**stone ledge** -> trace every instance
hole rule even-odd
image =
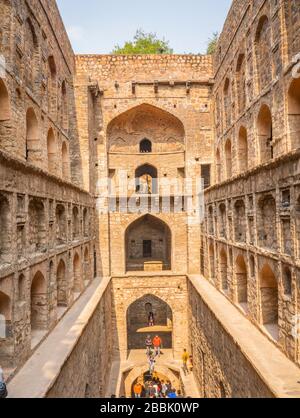
[[[45,398],[59,376],[64,365],[72,353],[84,330],[87,326],[101,299],[110,281],[110,277],[106,277],[101,280],[96,278],[94,281],[82,296],[78,299],[70,310],[54,329],[16,376],[12,380],[8,385],[9,398]]]
[[[249,361],[253,368],[276,398],[300,398],[300,369],[291,361],[277,348],[248,320],[244,316],[238,309],[234,306],[216,289],[202,276],[189,275],[189,280],[198,292],[204,302],[213,313],[224,329],[231,337],[247,360]]]

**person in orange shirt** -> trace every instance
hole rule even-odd
[[[135,398],[141,398],[142,392],[143,387],[142,386],[140,382],[137,382],[134,386],[134,392]]]
[[[155,336],[153,340],[153,344],[155,352],[156,357],[157,356],[160,356],[161,352],[162,341],[160,337],[158,335],[156,336]]]

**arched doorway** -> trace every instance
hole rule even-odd
[[[11,326],[12,326],[11,321],[11,300],[9,296],[3,292],[0,291],[0,364],[4,365],[9,364],[12,356],[13,350],[12,351],[13,345],[13,340]]]
[[[136,189],[136,193],[147,194],[157,194],[158,192],[158,174],[157,169],[153,166],[148,164],[144,164],[136,169],[135,173]]]
[[[228,290],[228,265],[227,254],[225,250],[223,248],[220,252],[220,265],[219,269],[220,271],[220,275],[221,289],[225,292],[229,291]]]
[[[246,309],[247,305],[248,297],[248,279],[246,263],[244,257],[241,255],[239,255],[236,260],[236,272],[237,294],[237,301],[242,307]]]
[[[81,292],[83,289],[83,281],[81,275],[81,267],[80,258],[77,252],[75,255],[73,261],[73,277],[74,283],[73,287],[74,293],[81,293]]]
[[[47,301],[47,291],[46,280],[41,272],[37,272],[34,277],[32,281],[31,288],[31,330],[42,330],[47,329],[48,314]]]
[[[267,105],[263,105],[260,110],[257,120],[257,132],[259,145],[260,155],[260,162],[263,163],[267,162],[273,159],[274,154],[273,149],[273,137],[272,116],[271,111]]]
[[[128,350],[136,350],[145,349],[145,341],[147,336],[150,335],[152,339],[157,335],[162,339],[164,349],[172,349],[173,344],[172,341],[173,319],[172,311],[169,305],[161,299],[153,295],[148,294],[142,297],[130,305],[127,311],[127,344]],[[152,312],[154,317],[154,326],[149,326],[149,313]]]
[[[299,148],[300,142],[300,79],[294,79],[289,88],[288,93],[288,113],[289,133],[290,137],[291,149],[295,149]]]
[[[126,271],[144,271],[171,270],[171,231],[167,224],[152,215],[146,215],[131,224],[127,229],[125,235],[126,261]]]
[[[68,306],[67,299],[67,289],[66,272],[66,268],[65,264],[63,260],[60,260],[57,270],[57,305],[60,307],[66,307]]]
[[[26,159],[29,163],[34,164],[39,164],[41,159],[40,140],[40,134],[38,120],[35,112],[33,108],[29,108],[26,115]]]
[[[84,279],[85,285],[86,287],[89,283],[91,279],[90,268],[90,261],[89,252],[88,248],[85,248],[84,255]]]
[[[274,273],[269,264],[265,264],[260,272],[260,290],[261,312],[262,324],[271,335],[276,339],[278,339],[278,285],[277,280]]]

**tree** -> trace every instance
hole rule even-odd
[[[147,33],[140,29],[136,32],[133,41],[126,41],[123,47],[118,46],[117,44],[111,54],[120,55],[148,54],[173,54],[173,49],[170,49],[169,42],[164,39],[160,40],[155,33]]]
[[[214,54],[216,52],[217,44],[219,39],[219,35],[218,32],[214,32],[211,38],[209,38],[207,49],[207,54],[210,55]]]

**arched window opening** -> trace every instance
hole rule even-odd
[[[259,208],[257,220],[259,246],[273,250],[277,250],[277,239],[276,216],[276,204],[275,200],[270,194],[261,198],[258,206]]]
[[[48,133],[47,140],[47,144],[48,164],[48,171],[53,174],[56,174],[56,153],[57,153],[55,136],[52,128],[50,128]]]
[[[68,287],[66,273],[66,268],[65,263],[62,259],[60,261],[57,268],[57,306],[60,307],[67,307],[68,305],[68,296],[67,298]]]
[[[208,210],[208,232],[210,235],[214,235],[214,213],[213,208],[211,205]]]
[[[229,291],[228,290],[228,264],[227,255],[224,249],[222,249],[220,253],[220,275],[221,289],[225,292]]]
[[[244,54],[240,54],[237,61],[236,74],[236,86],[237,90],[238,106],[238,114],[242,113],[245,109],[246,105],[246,63],[245,56]]]
[[[272,63],[271,28],[270,22],[267,16],[265,15],[260,18],[257,28],[255,39],[256,65],[257,73],[257,77],[258,93],[262,92],[271,82],[273,77],[272,72],[273,63]]]
[[[79,215],[79,211],[77,207],[75,206],[74,205],[72,214],[73,232],[73,240],[75,240],[79,238],[80,234],[80,226]]]
[[[0,364],[3,366],[7,365],[11,365],[11,361],[13,360],[13,347],[12,326],[11,317],[12,311],[11,301],[10,297],[6,294],[0,290]]]
[[[230,126],[231,122],[231,90],[230,81],[227,77],[224,84],[223,96],[224,100],[224,111],[225,127],[227,128]]]
[[[272,117],[271,112],[268,106],[263,105],[260,110],[257,121],[257,130],[258,138],[260,153],[260,159],[261,163],[268,162],[274,158],[273,140],[273,136]]]
[[[53,56],[49,56],[48,61],[48,110],[52,117],[55,119],[57,111],[57,73],[55,61]]]
[[[63,141],[62,148],[62,175],[65,180],[69,180],[69,156],[67,144],[64,142]]]
[[[67,131],[69,127],[69,126],[68,104],[67,85],[67,84],[65,80],[62,82],[61,93],[61,125],[64,130]]]
[[[140,143],[140,153],[152,153],[152,143],[151,141],[147,139],[143,139]]]
[[[255,259],[253,255],[251,255],[250,258],[250,274],[252,278],[255,277]]]
[[[237,294],[237,302],[244,308],[248,301],[248,284],[247,269],[244,257],[242,256],[238,256],[236,260],[236,272]]]
[[[235,235],[235,240],[238,242],[246,243],[246,212],[245,205],[243,200],[238,200],[235,204],[235,217],[234,221]]]
[[[84,208],[83,213],[83,229],[84,237],[88,237],[89,235],[89,217],[87,208]]]
[[[25,34],[24,39],[26,40],[25,45],[24,57],[25,57],[24,67],[25,77],[25,83],[27,87],[33,92],[35,92],[36,86],[36,75],[38,71],[38,58],[39,54],[38,47],[38,41],[34,27],[32,21],[28,18],[25,23]]]
[[[248,149],[247,130],[243,127],[241,127],[239,132],[238,143],[238,153],[239,167],[240,173],[247,171],[248,167]]]
[[[260,282],[261,304],[262,323],[270,334],[276,339],[278,339],[278,284],[275,276],[271,268],[268,264],[265,264],[260,273]]]
[[[287,296],[291,296],[292,294],[292,275],[291,271],[289,267],[284,267],[283,270],[283,284],[284,294]]]
[[[213,244],[210,244],[209,249],[209,253],[210,271],[210,278],[214,281],[216,276],[215,267],[215,253]]]
[[[35,112],[32,108],[29,108],[26,115],[26,158],[29,163],[39,165],[41,161],[40,136],[39,127],[37,118]]]
[[[157,194],[158,192],[158,173],[156,168],[155,167],[148,164],[146,164],[136,169],[135,173],[136,185],[136,193],[145,194]]]
[[[8,295],[7,295],[1,291],[0,292],[0,314],[5,321],[5,323],[0,324],[1,328],[0,330],[2,335],[2,337],[0,334],[0,339],[3,338],[5,339],[8,335],[7,331],[7,326],[9,322],[11,319],[11,301]]]
[[[81,271],[81,262],[78,253],[75,253],[75,255],[73,261],[73,290],[75,294],[81,293],[83,289],[83,281]]]
[[[32,330],[43,330],[47,329],[48,317],[48,310],[47,291],[46,280],[41,272],[37,272],[34,277],[32,281],[31,290],[31,326]]]
[[[6,121],[10,119],[10,103],[9,94],[6,86],[3,80],[0,77],[0,122]]]
[[[224,203],[221,203],[219,207],[219,237],[221,238],[225,238],[225,240],[227,236],[226,225],[226,207]]]
[[[87,286],[89,283],[91,279],[90,268],[90,262],[89,251],[87,247],[84,252],[84,277],[85,285]]]
[[[221,174],[221,161],[220,150],[218,149],[216,153],[216,179],[217,183],[220,183],[222,179]]]
[[[30,200],[29,207],[29,237],[30,249],[32,253],[39,252],[44,252],[46,249],[46,229],[45,210],[44,205],[42,201],[34,198]]]
[[[226,169],[227,179],[230,179],[232,176],[232,145],[230,140],[227,140],[225,146],[226,165]]]
[[[18,295],[17,297],[19,302],[24,302],[26,299],[26,279],[24,275],[25,274],[21,274],[18,279]]]
[[[300,146],[300,78],[296,78],[292,82],[288,91],[288,116],[289,130],[291,149],[298,149]]]
[[[171,230],[164,222],[151,215],[145,215],[129,226],[125,235],[126,257],[126,267],[127,271],[134,271],[171,270]]]
[[[9,263],[11,260],[11,218],[10,207],[9,202],[6,196],[0,193],[0,262],[5,263]]]
[[[56,237],[57,245],[61,245],[67,242],[67,219],[65,207],[61,204],[56,205],[56,222],[57,230]]]

